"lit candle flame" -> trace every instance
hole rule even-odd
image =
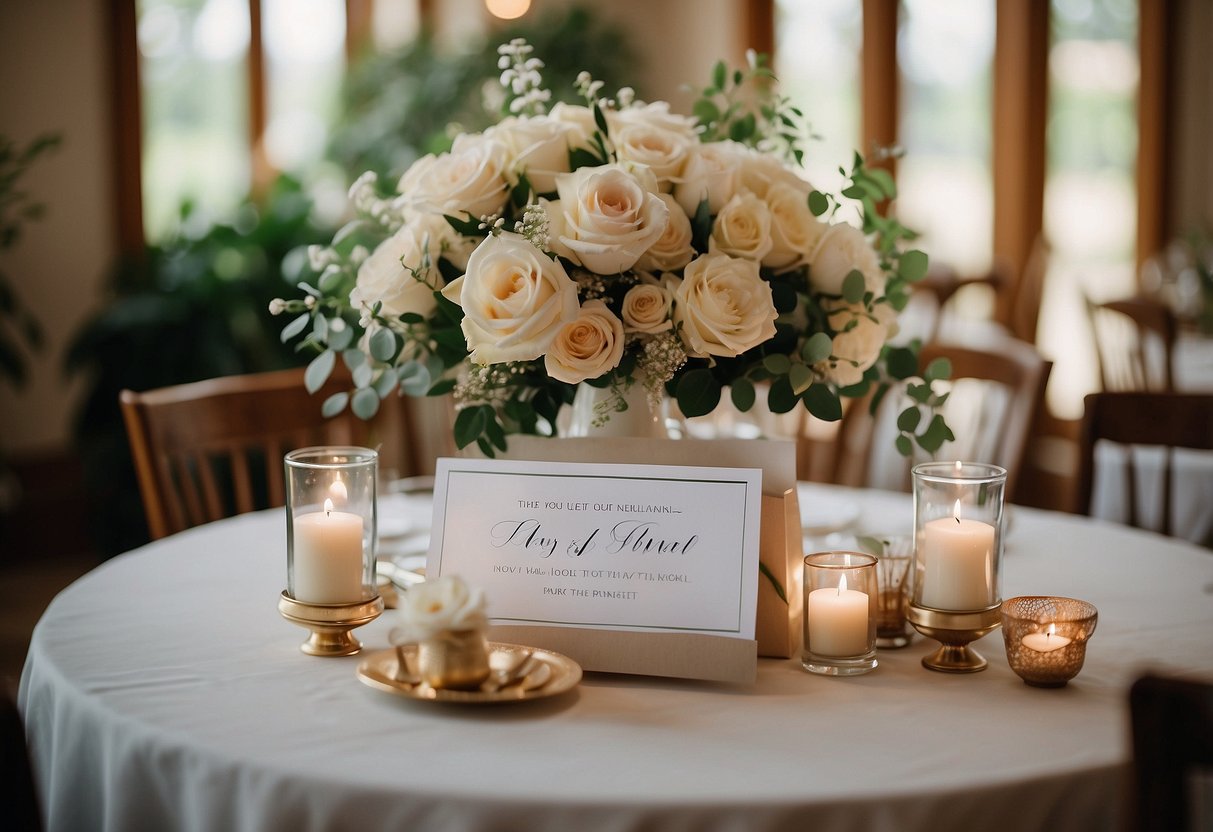
[[[1045,633],[1047,639],[1055,635],[1056,630],[1055,624],[1050,623]]]
[[[324,506],[326,516],[329,516],[333,510],[333,503],[331,499],[325,499]]]
[[[843,574],[840,579],[838,590],[838,594],[839,596],[847,591],[847,583],[846,576],[847,575]]]
[[[954,505],[954,510],[953,515],[958,524],[960,521],[961,504],[961,500],[957,499]]]
[[[332,498],[343,502],[348,500],[348,491],[342,480],[338,477],[330,486],[330,494]]]

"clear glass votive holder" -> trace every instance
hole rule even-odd
[[[1040,687],[1061,687],[1078,674],[1084,664],[1086,642],[1093,635],[1098,619],[1097,609],[1091,603],[1071,598],[1048,596],[1021,596],[1005,600],[1001,605],[1002,629],[1008,662],[1013,671],[1029,685]]]
[[[972,612],[996,609],[1000,603],[1000,586],[1004,497],[1007,470],[992,464],[956,461],[924,463],[913,467],[915,537],[911,605],[946,612]]]
[[[367,448],[344,446],[318,446],[295,450],[285,455],[287,538],[287,594],[302,604],[321,606],[357,605],[378,596],[375,577],[377,452]]]
[[[804,557],[804,644],[801,664],[806,671],[824,675],[844,676],[868,673],[876,667],[876,628],[878,589],[876,557],[864,553],[845,551],[832,551],[811,554]]]
[[[911,569],[914,549],[914,537],[910,534],[894,534],[866,533],[855,536],[859,547],[877,558],[877,580],[878,586],[876,636],[877,649],[893,649],[905,647],[911,643],[913,632],[906,615],[909,598]]]

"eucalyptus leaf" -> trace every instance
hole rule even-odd
[[[348,369],[352,371],[358,367],[366,363],[367,359],[366,355],[361,350],[355,349],[347,349],[342,352],[343,362]]]
[[[921,411],[916,407],[912,406],[908,407],[899,414],[896,422],[898,430],[911,433],[915,431],[920,423],[921,419]]]
[[[321,410],[322,415],[326,418],[331,418],[342,412],[346,407],[350,397],[348,392],[341,391],[330,396],[324,401]]]
[[[689,418],[706,415],[716,408],[721,396],[721,386],[709,370],[703,369],[695,369],[687,372],[678,382],[675,389],[676,400],[683,414]]]
[[[754,385],[747,379],[743,377],[733,380],[730,389],[730,397],[735,408],[742,412],[748,412],[753,406],[756,400],[756,393]]]
[[[370,420],[378,412],[380,404],[380,397],[373,388],[367,387],[356,391],[353,395],[351,403],[352,412],[359,418],[363,420]]]
[[[396,374],[402,390],[407,394],[413,396],[423,396],[431,389],[432,377],[425,365],[415,361],[407,361],[398,368]]]
[[[481,437],[485,429],[487,418],[481,406],[465,408],[458,413],[454,422],[453,431],[456,446],[460,449],[467,447]]]
[[[397,385],[397,380],[396,373],[390,370],[382,372],[373,385],[373,388],[381,400],[384,399],[394,391]]]
[[[799,399],[793,391],[787,377],[783,376],[772,381],[767,396],[768,407],[772,413],[780,414],[789,412],[797,406]]]
[[[374,367],[369,363],[365,363],[352,371],[352,375],[355,386],[360,389],[369,387],[374,377]]]
[[[832,352],[832,340],[829,335],[823,332],[817,332],[807,339],[801,350],[801,355],[806,364],[815,364],[828,358]]]
[[[282,329],[280,336],[280,340],[284,343],[297,336],[302,333],[309,323],[311,317],[310,313],[304,313],[293,320]]]
[[[347,325],[340,328],[335,328],[330,322],[328,338],[328,344],[330,348],[339,351],[347,351],[353,340],[355,333],[352,327]]]
[[[320,343],[326,343],[329,329],[328,320],[322,315],[316,315],[313,322],[313,338]]]
[[[378,361],[385,362],[391,361],[398,349],[398,338],[390,329],[380,328],[370,338],[369,345],[371,356]]]
[[[788,377],[794,393],[799,396],[807,390],[814,380],[814,375],[809,367],[804,364],[798,363],[792,363],[788,373]]]
[[[917,372],[917,356],[914,350],[903,347],[891,349],[888,354],[886,365],[890,374],[894,379],[903,380],[915,376]]]
[[[920,250],[910,250],[902,253],[900,258],[898,271],[900,276],[908,282],[916,282],[921,280],[926,276],[928,269],[928,256]]]
[[[842,290],[843,298],[849,303],[854,304],[859,303],[863,298],[866,287],[864,276],[858,269],[852,269],[843,281]]]
[[[807,408],[812,415],[826,422],[837,421],[842,418],[842,409],[841,402],[837,394],[828,385],[817,383],[810,386],[805,392],[802,397]]]
[[[829,209],[829,199],[824,193],[815,190],[810,192],[808,199],[808,206],[811,212],[815,217],[819,217],[826,213]]]
[[[952,370],[951,361],[947,357],[941,356],[931,361],[924,370],[923,377],[928,381],[948,379],[951,375]]]
[[[788,357],[782,354],[772,354],[764,357],[763,362],[764,368],[773,375],[786,375],[791,367],[791,363]]]
[[[305,371],[304,384],[309,393],[313,394],[320,390],[328,379],[335,365],[336,353],[331,350],[325,350],[310,362]]]
[[[917,437],[918,444],[929,453],[936,453],[945,442],[954,440],[954,436],[941,414],[935,414],[925,431]]]
[[[895,446],[900,455],[907,458],[911,456],[913,450],[912,443],[909,437],[903,434],[896,437],[895,442]]]

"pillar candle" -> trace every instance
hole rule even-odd
[[[847,589],[844,574],[838,588],[823,588],[809,592],[807,608],[809,648],[810,652],[824,656],[857,656],[868,652],[871,646],[869,640],[869,596],[864,592]]]
[[[944,610],[975,610],[987,608],[993,603],[993,569],[995,530],[990,524],[957,516],[928,521],[923,526],[923,583],[920,603],[924,606]]]
[[[293,551],[293,587],[296,600],[307,603],[322,604],[357,603],[363,599],[363,521],[360,515],[332,510],[332,501],[326,499],[324,511],[300,515],[294,518]]]

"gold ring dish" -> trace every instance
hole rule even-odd
[[[351,631],[376,619],[384,609],[384,599],[378,595],[360,602],[349,604],[312,604],[295,600],[283,589],[278,606],[279,612],[287,620],[310,631],[310,637],[300,645],[300,649],[303,653],[314,656],[331,657],[352,655],[360,652],[362,645]]]
[[[358,664],[357,673],[359,680],[370,687],[398,696],[415,700],[469,704],[484,704],[529,701],[563,694],[576,686],[581,679],[582,669],[574,660],[553,651],[495,642],[488,642],[490,666],[519,668],[523,671],[507,680],[488,681],[479,688],[468,690],[433,687],[418,675],[418,644],[407,644],[369,654]],[[521,653],[528,654],[525,662],[518,660]]]

